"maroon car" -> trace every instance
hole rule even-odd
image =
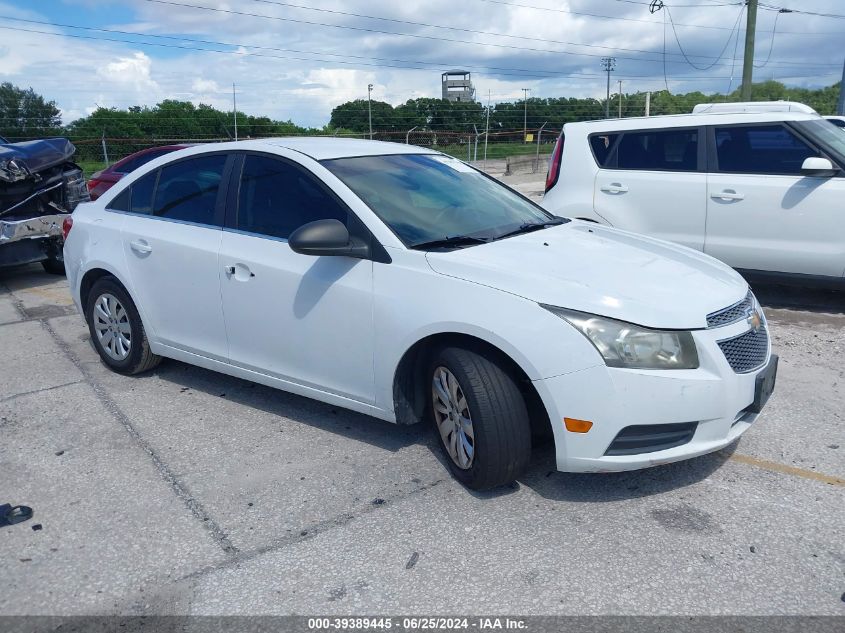
[[[150,161],[170,152],[185,148],[190,145],[169,145],[144,149],[129,155],[110,166],[92,175],[87,184],[91,200],[95,200],[126,175]]]

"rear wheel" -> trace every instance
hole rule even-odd
[[[469,488],[481,490],[509,483],[522,474],[529,462],[531,446],[531,429],[525,401],[511,373],[494,361],[479,353],[461,348],[445,347],[434,353],[427,373],[431,392],[431,416],[453,476]]]
[[[140,316],[132,299],[120,284],[110,276],[96,281],[89,293],[86,304],[86,316],[92,341],[103,362],[116,372],[127,374],[136,374],[150,369],[159,364],[162,359],[151,351]]]

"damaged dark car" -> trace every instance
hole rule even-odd
[[[79,203],[90,200],[82,169],[71,160],[76,149],[68,139],[58,138],[9,143],[0,137],[0,266],[40,262],[48,273],[64,274],[62,227],[64,221]]]

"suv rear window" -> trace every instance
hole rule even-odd
[[[631,170],[688,171],[696,171],[698,167],[698,129],[678,129],[676,130],[653,130],[624,133],[606,167]]]
[[[590,145],[597,163],[601,167],[608,166],[607,163],[619,134],[613,133],[600,133],[589,136]]]

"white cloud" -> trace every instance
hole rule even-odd
[[[151,77],[152,59],[143,52],[137,51],[129,57],[118,57],[115,61],[109,62],[97,69],[97,74],[104,79],[113,84],[127,86],[133,88],[140,93],[150,92],[159,93],[159,85]]]
[[[374,83],[373,98],[399,104],[411,98],[440,95],[440,72],[457,66],[471,69],[480,102],[491,92],[493,101],[521,99],[523,86],[532,88],[532,96],[604,96],[605,86],[598,58],[609,53],[605,45],[636,50],[615,51],[619,63],[612,79],[623,78],[625,92],[663,88],[663,15],[650,15],[646,5],[603,0],[534,0],[522,4],[555,8],[549,12],[478,0],[371,0],[352,4],[341,0],[322,0],[313,7],[455,27],[451,30],[284,7],[262,2],[194,0],[188,4],[267,15],[262,18],[131,0],[65,0],[70,6],[95,7],[110,28],[169,37],[185,37],[230,45],[198,44],[176,39],[148,39],[156,46],[121,43],[0,30],[0,77],[56,100],[68,120],[99,106],[153,105],[164,98],[184,99],[230,110],[232,82],[237,84],[239,110],[317,126],[327,123],[332,106],[367,95],[367,84]],[[755,73],[759,79],[773,77],[797,85],[829,85],[839,79],[844,21],[785,14],[780,17],[771,63]],[[683,47],[690,55],[714,55],[721,49],[740,10],[735,6],[678,7],[672,12]],[[725,90],[731,70],[728,58],[708,72],[696,71],[681,58],[671,29],[668,33],[668,81],[673,91]],[[762,9],[758,21],[758,54],[764,59],[769,47],[774,13]],[[25,11],[0,1],[0,14],[44,20],[37,3]],[[813,10],[842,13],[841,0],[814,0]],[[29,24],[22,28],[96,37],[96,33]],[[627,19],[612,20],[559,12],[568,10]],[[547,40],[489,36],[469,31],[487,31]],[[305,24],[301,21],[371,29],[360,31]],[[120,8],[126,23],[108,17],[115,6]],[[390,36],[372,31],[402,32],[419,37]],[[819,69],[793,64],[830,64]],[[223,52],[195,51],[190,48],[214,48]],[[741,62],[735,63],[734,77],[741,75]],[[63,21],[88,26],[70,16]]]

